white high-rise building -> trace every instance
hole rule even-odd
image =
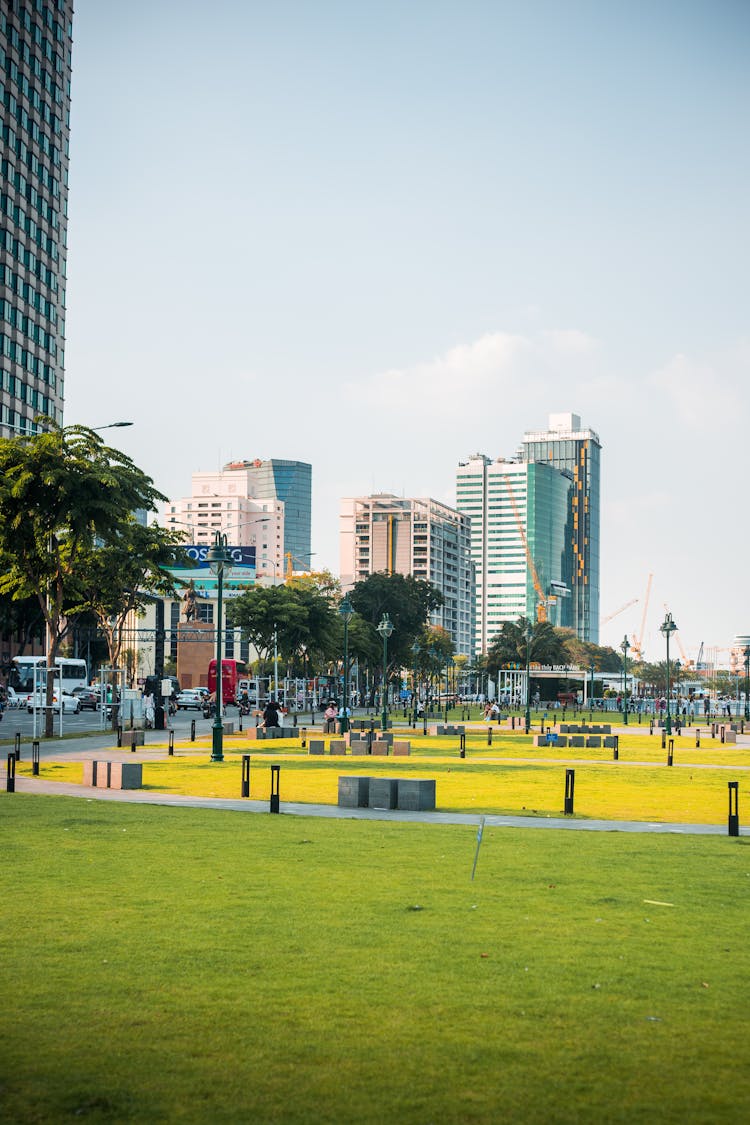
[[[430,624],[444,628],[451,638],[457,653],[472,655],[474,651],[473,636],[473,612],[474,584],[470,550],[470,528],[468,519],[456,510],[430,498],[404,498],[385,493],[372,496],[341,499],[340,512],[340,571],[342,587],[345,591],[358,581],[379,572],[404,574],[429,581],[443,593],[444,605],[432,614]]]
[[[284,503],[276,499],[253,499],[250,494],[252,483],[251,470],[241,468],[228,468],[222,471],[196,473],[192,475],[192,491],[190,496],[170,502],[166,507],[164,517],[165,526],[187,532],[191,544],[201,545],[213,542],[217,530],[227,535],[228,545],[255,548],[257,579],[280,583],[284,576]]]

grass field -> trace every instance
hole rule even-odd
[[[270,764],[281,764],[281,802],[337,804],[338,777],[344,773],[432,777],[436,778],[438,809],[449,811],[554,817],[562,815],[566,768],[576,768],[575,815],[586,818],[718,824],[727,822],[729,780],[739,780],[741,796],[750,768],[750,751],[703,736],[697,749],[693,733],[674,738],[674,767],[668,767],[660,736],[634,729],[620,736],[619,760],[615,763],[611,748],[534,748],[529,737],[505,730],[495,733],[490,747],[484,729],[467,735],[465,760],[459,757],[458,740],[413,735],[411,757],[310,757],[297,741],[253,742],[238,734],[225,738],[225,762],[211,764],[209,741],[178,744],[176,758],[166,757],[166,742],[159,761],[158,742],[152,737],[148,756],[144,755],[144,787],[150,790],[211,797],[239,798],[242,752],[251,753],[251,796],[267,801],[270,789]],[[50,781],[82,781],[81,762],[44,762],[41,775]],[[32,772],[27,757],[18,767],[19,775]],[[126,749],[122,757],[132,759]]]
[[[745,1122],[750,1114],[750,1043],[747,1008],[750,853],[747,838],[573,833],[486,829],[474,883],[470,877],[476,842],[473,828],[318,820],[105,804],[93,800],[1,794],[3,1007],[0,1016],[0,1117],[6,1121],[365,1122]]]

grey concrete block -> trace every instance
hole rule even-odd
[[[112,762],[110,766],[110,776],[109,787],[113,789],[130,790],[142,788],[142,763],[136,762]]]
[[[434,811],[436,806],[436,783],[434,779],[397,779],[397,809],[408,811]]]
[[[409,756],[411,751],[411,741],[397,741],[399,740],[393,742],[392,751],[394,756]]]
[[[309,755],[323,755],[325,751],[325,743],[321,740],[310,740],[309,745]]]
[[[597,735],[589,735],[586,739],[586,747],[591,748],[597,748],[601,747],[602,741],[601,736]]]
[[[372,808],[387,809],[396,809],[398,804],[398,780],[391,778],[372,777],[370,780],[368,806]]]
[[[337,755],[341,756],[346,754],[347,744],[344,739],[332,739],[329,744],[329,753],[332,755]]]
[[[584,747],[585,739],[583,735],[570,735],[568,741],[568,745],[571,747]]]
[[[371,753],[374,756],[387,756],[389,753],[390,747],[387,741],[377,739],[372,742]]]
[[[360,807],[368,807],[371,778],[366,776],[339,776],[338,781],[338,806],[355,808]]]
[[[549,745],[547,736],[539,734],[533,736],[533,745],[539,747],[545,747]]]

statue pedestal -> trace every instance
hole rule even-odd
[[[177,675],[181,688],[193,688],[208,685],[208,664],[215,656],[215,626],[207,622],[194,621],[178,622],[177,655]]]

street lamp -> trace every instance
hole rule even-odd
[[[212,736],[212,750],[211,761],[223,761],[223,718],[222,649],[221,638],[222,622],[222,603],[224,572],[225,568],[231,561],[227,546],[227,536],[216,530],[214,541],[206,556],[210,569],[217,579],[216,670],[216,705]]]
[[[344,668],[343,691],[343,707],[340,722],[340,731],[343,735],[349,730],[348,709],[348,699],[349,695],[348,682],[348,627],[353,614],[353,607],[347,594],[339,605],[339,613],[343,622],[344,634]]]
[[[413,666],[413,724],[416,726],[418,714],[418,695],[417,672],[417,667],[420,650],[420,644],[416,641],[412,644]]]
[[[627,654],[630,647],[626,634],[620,646],[623,653],[623,678],[624,682],[622,695],[623,711],[623,721],[626,726],[628,722],[627,679]]]
[[[749,697],[750,685],[750,646],[746,646],[743,651],[745,670],[745,692],[744,717],[746,722],[750,721],[750,701]]]
[[[382,729],[385,733],[387,729],[387,643],[394,630],[394,626],[389,617],[388,613],[383,612],[382,618],[377,627],[377,631],[381,635],[383,642],[383,676],[382,691],[383,695],[382,704]]]
[[[593,710],[594,680],[595,666],[592,661],[589,666],[590,678],[589,705],[590,712],[594,711]]]
[[[525,719],[525,732],[527,735],[530,731],[531,720],[530,713],[530,656],[532,633],[532,623],[527,619],[525,628],[526,646],[526,696]]]
[[[667,706],[665,730],[667,735],[671,735],[670,700],[670,670],[669,649],[670,637],[678,628],[674,622],[671,613],[667,612],[664,621],[660,627],[660,630],[666,638],[666,696]]]

